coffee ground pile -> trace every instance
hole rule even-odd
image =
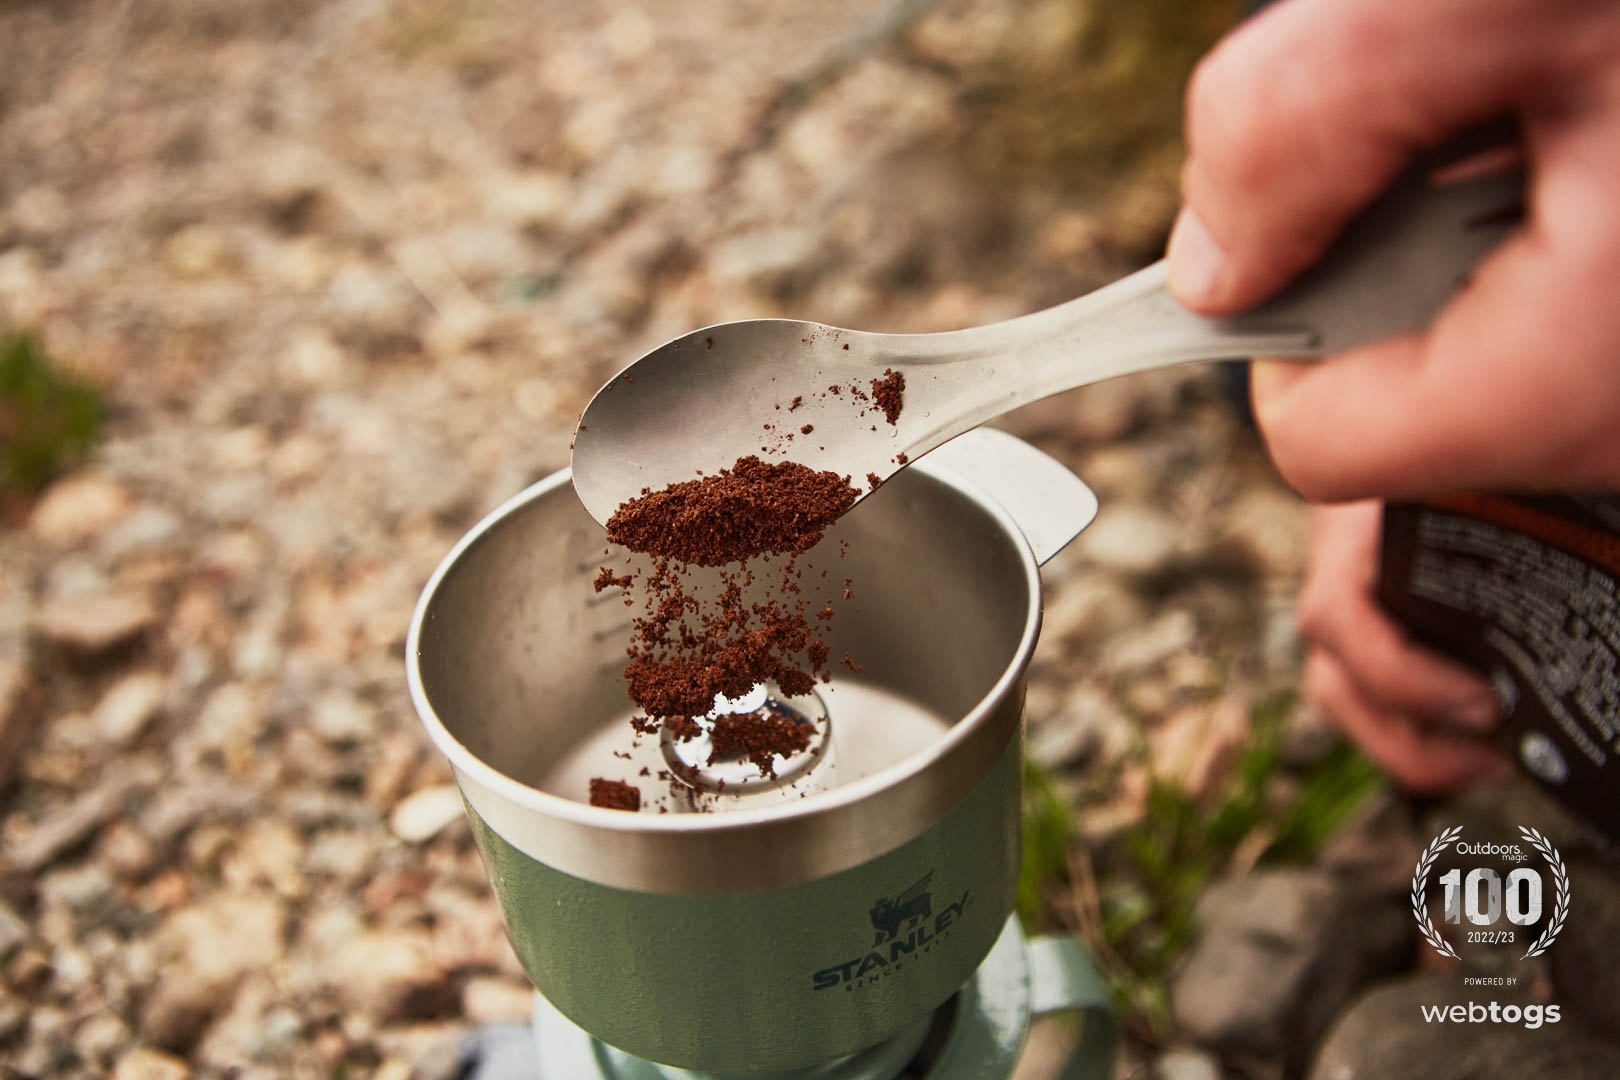
[[[775,571],[775,598],[748,604],[743,592],[757,580],[754,568],[721,569],[719,596],[706,598],[689,589],[677,560],[658,558],[643,584],[649,603],[648,614],[634,619],[625,675],[630,696],[650,717],[671,723],[678,737],[688,737],[697,730],[689,719],[710,712],[716,693],[735,698],[748,693],[756,683],[774,682],[784,696],[807,694],[828,668],[829,646],[811,624],[796,559],[791,557]]]
[[[716,718],[710,733],[711,747],[710,763],[728,759],[749,758],[766,776],[775,777],[774,757],[778,755],[787,758],[808,748],[811,740],[812,725],[799,723],[771,709],[763,709],[751,714],[726,714]]]
[[[602,778],[592,778],[589,782],[589,804],[593,806],[634,812],[640,809],[640,793],[638,788],[626,782]]]
[[[657,492],[648,491],[620,506],[607,523],[609,540],[631,550],[709,567],[722,566],[765,553],[800,554],[822,539],[823,530],[851,506],[857,495],[848,477],[790,462],[767,464],[751,454],[717,475],[672,484]]]
[[[875,403],[883,412],[887,423],[892,426],[896,424],[903,407],[903,396],[905,385],[904,374],[886,368],[883,378],[871,380],[872,396]]]

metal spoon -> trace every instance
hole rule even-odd
[[[1447,177],[1430,165],[1408,173],[1347,228],[1325,256],[1281,295],[1237,317],[1214,319],[1191,314],[1169,295],[1162,261],[1072,302],[996,324],[946,333],[894,335],[853,331],[812,322],[772,319],[732,322],[696,330],[656,348],[606,383],[582,414],[573,443],[572,471],[575,490],[591,517],[604,524],[620,504],[644,491],[726,468],[749,453],[849,475],[864,496],[907,463],[966,430],[1025,403],[1113,376],[1192,361],[1264,355],[1318,357],[1425,327],[1482,256],[1518,221],[1524,178],[1519,169]],[[866,394],[887,369],[905,378],[903,408],[895,424],[851,393],[851,386]]]

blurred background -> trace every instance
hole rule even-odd
[[[49,3],[0,3],[0,1063],[12,1076],[437,1078],[455,1076],[461,1040],[477,1025],[527,1016],[528,998],[445,767],[428,746],[404,696],[403,639],[412,603],[438,559],[486,509],[566,462],[572,421],[604,378],[660,340],[710,322],[780,314],[875,330],[940,331],[1008,317],[1079,295],[1159,256],[1177,201],[1181,90],[1194,61],[1242,12],[1232,0],[913,0],[782,5],[757,0],[637,6],[600,0],[116,0]],[[1118,1075],[1188,1080],[1305,1075],[1336,1018],[1370,981],[1418,962],[1404,890],[1431,808],[1388,791],[1376,771],[1298,703],[1293,600],[1304,558],[1303,506],[1276,478],[1216,368],[1131,377],[1062,396],[1005,418],[1096,488],[1104,511],[1080,542],[1049,566],[1047,624],[1031,680],[1023,917],[1028,927],[1083,933],[1108,967],[1129,1034]],[[1059,1021],[1037,1028],[1021,1078],[1049,1076],[1072,1032]],[[1446,808],[1482,815],[1520,793]]]

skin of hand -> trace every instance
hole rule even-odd
[[[1612,0],[1284,0],[1238,29],[1202,62],[1189,85],[1183,208],[1168,247],[1170,286],[1183,304],[1208,314],[1232,313],[1265,298],[1316,258],[1350,216],[1378,194],[1419,149],[1436,144],[1458,128],[1504,114],[1518,116],[1530,170],[1525,226],[1494,250],[1427,331],[1311,364],[1256,363],[1252,378],[1256,418],[1279,469],[1304,496],[1323,501],[1409,496],[1461,488],[1620,490],[1620,198],[1620,4]]]
[[[1498,707],[1490,687],[1475,674],[1407,638],[1375,600],[1382,505],[1370,500],[1314,509],[1312,524],[1312,554],[1299,604],[1300,631],[1308,646],[1304,683],[1307,700],[1330,717],[1373,758],[1407,786],[1421,792],[1442,792],[1477,778],[1505,776],[1512,768],[1482,737],[1497,723]]]

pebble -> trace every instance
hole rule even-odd
[[[126,675],[104,694],[92,713],[92,721],[98,734],[113,747],[122,746],[138,737],[161,708],[167,690],[167,680],[160,672],[143,671]]]
[[[130,640],[155,624],[159,615],[151,597],[143,591],[126,591],[52,600],[43,605],[37,613],[38,628],[45,637],[53,642],[87,654],[99,653]]]
[[[295,337],[281,355],[278,370],[291,383],[308,387],[328,387],[343,382],[348,372],[347,356],[330,335],[322,331],[307,331]]]
[[[49,546],[63,548],[78,544],[116,524],[129,513],[134,501],[124,488],[106,478],[90,474],[81,474],[64,478],[49,487],[30,515],[29,526],[32,535]]]
[[[337,993],[351,1007],[384,1023],[428,1019],[449,1014],[458,1004],[451,978],[433,961],[430,935],[418,930],[368,931],[349,937],[341,946],[326,969],[338,978]]]
[[[478,1024],[524,1022],[532,1013],[534,1002],[534,989],[527,984],[505,979],[483,976],[476,976],[468,980],[462,991],[462,1015],[469,1023]]]
[[[1197,635],[1197,627],[1193,615],[1185,609],[1175,609],[1164,613],[1136,629],[1112,640],[1103,651],[1101,667],[1111,673],[1126,673],[1158,664],[1193,645]]]
[[[376,711],[373,706],[346,692],[337,691],[323,694],[312,704],[309,715],[309,724],[315,733],[332,742],[353,742],[371,737],[376,729]]]
[[[28,941],[30,935],[27,926],[8,903],[0,900],[0,963],[6,962],[15,951]]]
[[[142,1046],[129,1051],[120,1056],[113,1071],[112,1080],[186,1080],[191,1074],[189,1067],[182,1061],[170,1054],[150,1047]]]
[[[1127,574],[1142,574],[1162,568],[1178,546],[1182,526],[1168,513],[1147,506],[1127,503],[1103,508],[1095,521],[1076,542],[1080,552],[1105,569]]]
[[[423,788],[407,796],[396,804],[389,817],[389,826],[394,835],[409,843],[423,843],[463,816],[464,810],[459,790],[454,784],[442,784]]]
[[[37,704],[38,689],[30,677],[27,668],[19,661],[0,656],[0,792],[5,789],[21,764],[27,751],[34,745],[39,724],[43,718]]]
[[[1223,1080],[1218,1059],[1197,1049],[1182,1048],[1169,1051],[1159,1058],[1156,1068],[1158,1080]]]
[[[126,768],[111,780],[107,780],[83,792],[65,806],[50,813],[25,838],[9,847],[8,860],[12,868],[27,873],[32,873],[48,865],[59,855],[87,839],[98,827],[118,810],[129,793],[137,788],[150,785],[155,779],[149,768]]]

